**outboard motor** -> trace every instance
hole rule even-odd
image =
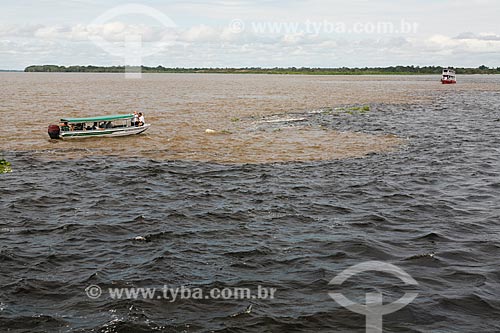
[[[56,125],[50,125],[48,128],[48,133],[51,139],[59,139],[60,137],[60,127]]]

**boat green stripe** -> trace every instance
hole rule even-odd
[[[120,131],[100,131],[102,132],[97,132],[79,133],[71,133],[67,135],[65,134],[67,133],[63,133],[62,137],[66,137],[83,136],[89,136],[102,135],[116,133]]]

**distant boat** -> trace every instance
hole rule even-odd
[[[441,80],[442,84],[456,84],[457,82],[456,78],[456,74],[454,70],[450,68],[444,68],[442,73],[442,77]]]
[[[125,115],[116,115],[96,117],[86,118],[62,118],[60,125],[50,125],[48,128],[48,133],[51,139],[87,138],[90,137],[113,137],[133,135],[142,133],[150,128],[151,124],[143,124],[140,126],[133,123],[134,114],[127,114]]]

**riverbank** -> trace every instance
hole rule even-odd
[[[223,74],[267,74],[290,75],[440,75],[442,71],[442,67],[436,66],[418,67],[420,66],[399,66],[366,68],[310,68],[304,67],[298,68],[294,67],[284,68],[261,68],[257,67],[241,68],[168,68],[161,66],[153,67],[141,66],[141,73],[200,73]],[[36,65],[25,68],[25,72],[68,72],[75,73],[79,72],[96,73],[124,73],[126,69],[133,69],[132,67],[118,66],[105,67],[95,66],[79,66]],[[476,68],[455,68],[458,75],[470,74],[500,74],[500,68],[492,69],[483,66]]]

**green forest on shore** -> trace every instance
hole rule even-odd
[[[233,74],[292,74],[315,75],[411,75],[434,74],[441,74],[442,67],[438,66],[403,66],[351,68],[344,67],[336,68],[310,68],[304,67],[298,68],[294,67],[284,68],[262,68],[258,67],[238,68],[168,68],[161,66],[153,67],[141,66],[141,73],[210,73]],[[126,68],[133,69],[135,67],[117,66],[104,67],[94,66],[72,66],[42,65],[36,65],[25,68],[25,72],[69,72],[74,73],[78,72],[91,73],[124,73]],[[500,74],[500,67],[494,68],[489,68],[483,65],[476,68],[455,68],[457,74]]]

